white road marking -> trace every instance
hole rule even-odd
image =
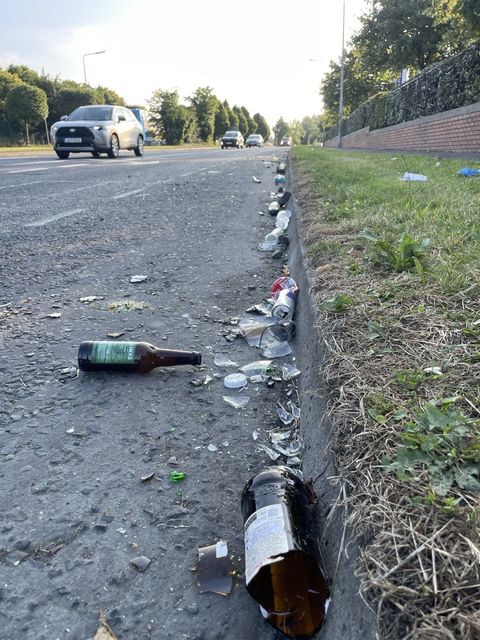
[[[55,169],[73,168],[86,166],[90,166],[89,163],[77,163],[75,164],[70,164],[60,165],[56,164],[51,166],[50,168]]]
[[[36,184],[42,184],[42,182],[40,181],[28,181],[30,182],[26,182],[13,185],[8,185],[0,187],[0,189],[16,188],[29,185]]]
[[[125,198],[131,195],[137,194],[142,192],[144,190],[142,189],[138,189],[132,191],[121,194],[119,194],[114,196],[113,195],[111,199],[114,200]]]
[[[25,227],[37,227],[44,226],[48,224],[57,220],[77,214],[85,211],[85,209],[77,209],[61,213],[45,218],[38,220],[38,221],[26,224]]]
[[[46,167],[40,167],[38,168],[31,168],[29,169],[19,170],[8,171],[5,173],[10,174],[14,174],[30,172],[35,172],[48,170],[48,168]]]

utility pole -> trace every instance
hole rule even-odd
[[[341,130],[343,117],[344,105],[344,85],[345,49],[344,45],[345,35],[345,0],[343,0],[343,11],[342,34],[342,43],[341,62],[340,73],[339,102],[338,125],[337,138],[338,140],[337,147],[340,148],[342,147],[342,132]]]

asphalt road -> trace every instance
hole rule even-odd
[[[264,162],[285,153],[280,149],[151,151],[141,159],[124,151],[118,160],[80,156],[61,161],[51,156],[0,159],[0,483],[0,639],[5,640],[85,640],[94,638],[101,609],[120,640],[269,640],[279,637],[263,620],[256,604],[245,591],[243,577],[243,532],[239,498],[245,482],[271,462],[255,445],[268,442],[267,430],[279,425],[275,401],[295,398],[294,383],[248,384],[248,407],[238,411],[224,402],[223,376],[233,371],[214,365],[214,354],[224,354],[242,366],[260,355],[241,338],[228,342],[229,319],[245,315],[245,309],[265,297],[283,262],[257,250],[258,243],[274,224],[266,212],[275,169]],[[145,375],[75,373],[77,349],[82,340],[106,339],[109,332],[123,332],[123,340],[144,340],[162,347],[201,350],[204,366],[154,371]],[[198,592],[194,568],[198,547],[214,543],[226,539],[238,574],[230,597]],[[143,573],[130,562],[143,555],[152,561]],[[213,383],[196,388],[190,382],[211,375]],[[185,471],[183,483],[170,482],[171,471]],[[148,275],[143,283],[129,283],[132,275]],[[99,298],[89,303],[80,300],[89,295]],[[253,175],[263,179],[261,185],[252,182]],[[179,465],[168,464],[174,455]]]

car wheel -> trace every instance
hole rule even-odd
[[[137,139],[137,145],[134,149],[134,152],[137,157],[143,156],[144,154],[144,142],[143,138],[140,134]]]
[[[69,152],[63,151],[56,151],[56,153],[59,159],[68,159],[69,155],[70,155]]]
[[[111,158],[118,158],[119,154],[119,142],[118,138],[116,134],[112,134],[110,145],[110,147],[107,153],[108,157]]]
[[[100,153],[98,151],[94,151],[93,150],[92,155],[94,158],[98,158],[100,157]]]

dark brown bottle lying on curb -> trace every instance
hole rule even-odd
[[[160,349],[151,344],[144,342],[92,341],[85,341],[80,344],[78,354],[78,364],[80,369],[86,371],[116,371],[145,373],[157,367],[184,365],[201,365],[201,353],[190,351],[185,351],[169,349]]]
[[[290,638],[309,638],[319,630],[323,623],[329,604],[329,591],[325,577],[317,562],[313,538],[310,509],[314,497],[311,489],[304,481],[301,473],[285,466],[267,468],[248,482],[242,494],[242,511],[245,533],[245,575],[247,591],[260,605],[262,614],[269,623]]]

